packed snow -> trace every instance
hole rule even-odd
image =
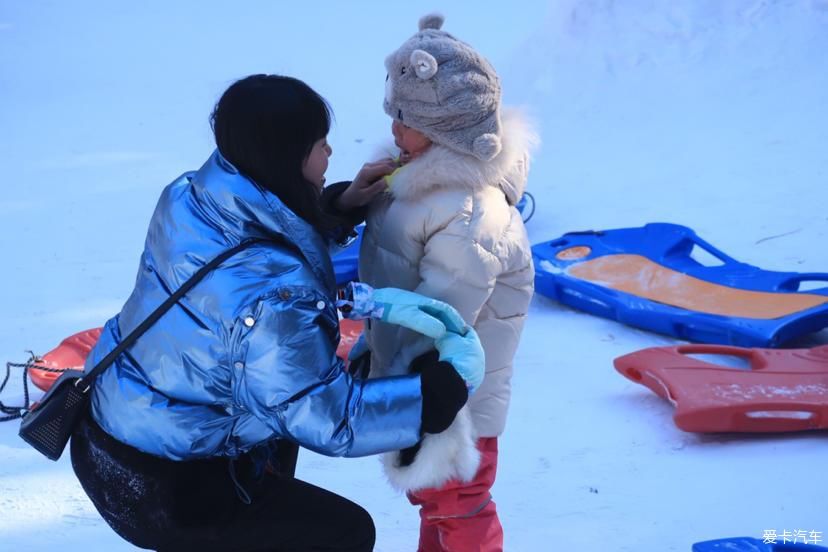
[[[116,313],[131,290],[147,224],[161,188],[185,171],[198,168],[214,148],[207,117],[222,91],[235,79],[254,73],[284,73],[306,80],[332,103],[337,119],[330,138],[334,153],[328,179],[350,179],[390,136],[390,121],[383,112],[384,57],[415,32],[418,17],[433,9],[446,15],[445,29],[484,52],[502,75],[505,103],[522,106],[535,118],[543,143],[533,162],[529,186],[538,208],[527,227],[533,244],[575,230],[632,227],[655,221],[684,224],[736,259],[771,270],[828,273],[828,0],[569,0],[486,3],[439,1],[430,6],[384,2],[137,2],[0,0],[0,142],[3,194],[0,203],[0,305],[0,359],[21,362],[33,351],[43,354],[71,333],[97,326]],[[826,433],[693,435],[674,427],[671,404],[615,372],[613,358],[643,348],[677,341],[581,313],[536,294],[516,361],[511,412],[500,446],[498,479],[493,492],[505,530],[507,551],[689,551],[693,542],[722,537],[804,533],[828,543],[828,480],[822,473],[828,453]],[[75,480],[67,454],[54,464],[17,438],[18,422],[0,423],[0,549],[22,551],[133,550],[104,523]],[[375,516],[378,552],[415,550],[418,532],[418,512],[383,481],[378,459],[329,459],[303,450],[297,476],[358,501]],[[23,401],[18,370],[0,398],[7,405]],[[789,343],[803,348],[828,342],[828,330]]]

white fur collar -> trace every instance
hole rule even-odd
[[[435,188],[462,188],[474,190],[489,186],[496,186],[502,189],[510,204],[516,204],[525,190],[530,152],[538,142],[538,138],[524,114],[520,110],[504,108],[502,112],[502,151],[490,161],[482,161],[472,156],[459,153],[440,145],[434,144],[423,154],[403,167],[394,175],[391,193],[397,199],[416,200]]]

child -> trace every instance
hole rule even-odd
[[[359,262],[360,280],[373,287],[393,286],[451,303],[478,332],[486,354],[486,375],[481,386],[448,429],[437,436],[426,434],[418,446],[388,455],[383,462],[393,485],[407,491],[411,503],[421,506],[420,550],[502,550],[503,535],[489,491],[494,481],[497,458],[497,438],[504,429],[514,357],[532,294],[534,275],[530,246],[520,214],[514,207],[523,193],[533,135],[519,112],[501,111],[499,78],[489,63],[469,46],[440,29],[444,18],[435,14],[420,19],[419,31],[386,59],[387,76],[384,109],[393,119],[392,130],[403,166],[387,177],[389,189],[370,205]],[[372,377],[406,374],[434,361],[431,342],[410,331],[372,320],[365,328]],[[334,204],[343,210],[349,208],[347,195]]]

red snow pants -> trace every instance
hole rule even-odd
[[[408,494],[409,501],[414,505],[419,505],[421,521],[418,552],[503,552],[503,532],[490,491],[495,480],[497,463],[497,437],[478,439],[477,446],[481,453],[481,464],[473,480],[466,483],[451,481],[439,488],[422,490]]]

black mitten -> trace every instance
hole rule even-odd
[[[425,366],[435,364],[439,361],[439,352],[435,349],[433,349],[415,358],[409,366],[409,373],[421,374]]]
[[[450,426],[459,411],[468,400],[468,390],[465,382],[449,362],[443,361],[438,362],[423,366],[421,374],[421,389],[423,400],[421,419],[422,419],[422,432],[427,433],[440,433]]]
[[[438,360],[439,356],[437,350],[432,350],[414,359],[409,368],[410,373],[421,373],[421,391],[423,398],[421,421],[422,433],[440,433],[449,427],[459,411],[468,400],[468,391],[464,381],[450,363]],[[413,463],[420,448],[421,441],[414,445],[400,451],[399,462],[401,466],[407,466]]]

